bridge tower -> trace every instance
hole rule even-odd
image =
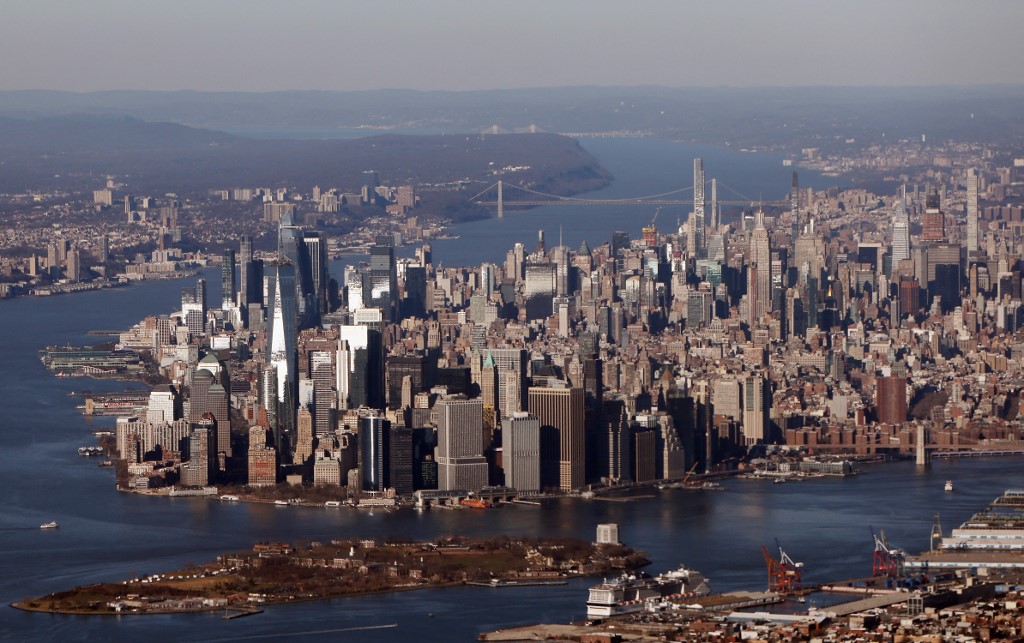
[[[917,427],[916,432],[916,465],[919,467],[926,466],[928,462],[927,454],[925,446],[925,428],[922,424]]]
[[[497,183],[497,218],[502,219],[504,214],[503,211],[503,181],[499,180]]]

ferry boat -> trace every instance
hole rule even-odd
[[[945,492],[951,492],[954,490],[953,481],[951,480],[946,480],[944,487]]]
[[[587,603],[587,618],[605,618],[616,615],[641,611],[645,609],[648,601],[687,596],[703,596],[710,593],[706,578],[698,572],[682,566],[675,570],[653,577],[641,572],[625,574],[612,581],[607,580],[590,588]]]
[[[40,525],[40,529],[45,529],[43,530],[52,529],[57,529],[60,525],[55,521],[51,521]]]
[[[221,501],[234,502],[239,501],[239,497],[235,495],[221,495],[220,498]]]
[[[325,507],[339,507],[341,506],[341,502],[336,500],[325,501]]]

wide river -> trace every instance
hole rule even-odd
[[[364,511],[227,504],[203,499],[157,499],[116,493],[110,472],[75,454],[77,447],[94,443],[91,431],[111,422],[87,423],[76,409],[71,391],[119,389],[123,383],[51,378],[38,360],[37,349],[49,344],[89,343],[88,330],[125,328],[148,314],[174,311],[185,281],[165,281],[105,291],[0,302],[0,495],[0,603],[92,582],[109,581],[213,559],[217,554],[268,539],[290,540],[401,534],[424,538],[450,534],[569,535],[592,539],[596,523],[618,522],[625,542],[648,551],[655,572],[684,563],[707,574],[716,590],[764,587],[765,571],[759,547],[778,538],[793,557],[805,562],[808,581],[869,574],[872,548],[868,527],[883,528],[893,542],[914,552],[926,548],[934,513],[940,512],[944,528],[954,527],[1006,488],[1024,484],[1020,460],[1009,458],[935,464],[919,472],[911,462],[869,466],[858,477],[776,485],[740,480],[727,481],[723,492],[653,491],[654,497],[626,503],[564,499],[539,507],[517,506],[488,511]],[[59,640],[227,641],[231,640],[466,641],[485,630],[540,621],[562,622],[583,616],[587,579],[559,587],[506,589],[454,588],[273,607],[258,616],[228,621],[214,615],[85,618],[26,613],[0,606],[0,640]],[[601,194],[629,196],[654,193],[690,184],[692,156],[703,155],[707,172],[746,192],[779,199],[788,188],[788,174],[776,158],[644,140],[599,140],[584,143],[620,180]],[[566,241],[575,245],[584,237],[594,246],[618,228],[637,234],[646,214],[636,209],[553,207],[457,227],[461,240],[435,243],[435,252],[447,265],[501,259],[512,240],[534,241],[538,224],[544,226],[552,244],[562,222]],[[219,301],[219,280],[210,273],[210,301]],[[41,532],[37,526],[54,519],[61,529]],[[956,492],[943,492],[945,479],[955,480]],[[658,223],[673,221],[677,214],[663,211]],[[806,183],[824,185],[811,176]]]

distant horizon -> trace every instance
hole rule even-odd
[[[964,86],[1024,83],[1024,68],[1019,63],[1019,26],[1024,23],[1024,3],[1007,0],[976,0],[968,5],[954,0],[841,0],[823,3],[813,0],[738,1],[725,3],[652,0],[635,6],[613,0],[521,0],[515,3],[489,3],[470,0],[433,0],[429,3],[310,0],[292,5],[271,0],[182,0],[172,3],[102,0],[79,4],[40,0],[6,7],[0,29],[0,57],[11,62],[0,76],[0,91],[39,87],[88,93],[126,86],[141,91],[242,91],[246,92],[380,90],[394,87],[421,90],[464,91],[581,86],[755,87],[838,86]]]
[[[624,85],[611,84],[605,85],[582,84],[544,85],[513,87],[494,87],[474,89],[437,89],[389,86],[357,89],[304,89],[300,88],[280,89],[238,90],[185,88],[169,89],[131,88],[126,87],[105,89],[65,89],[49,87],[33,87],[0,89],[0,94],[11,93],[63,93],[80,95],[99,94],[134,93],[242,94],[249,95],[303,93],[313,94],[382,93],[392,92],[433,94],[462,94],[586,89],[593,90],[728,90],[733,91],[788,90],[897,89],[947,89],[960,88],[983,89],[1024,89],[1024,81],[1000,83],[993,82],[920,84],[886,84],[754,85],[666,85],[646,84]]]

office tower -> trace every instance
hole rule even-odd
[[[941,202],[939,194],[932,191],[926,197],[926,208],[924,213],[921,218],[922,230],[921,239],[927,241],[941,241],[945,239],[945,216],[940,207]]]
[[[189,434],[189,460],[182,465],[181,481],[184,486],[197,487],[207,486],[214,474],[217,461],[214,432],[207,426],[196,426]]]
[[[482,291],[481,293],[488,299],[490,299],[494,291],[495,275],[495,268],[493,264],[487,263],[482,263],[480,269],[480,287]]]
[[[422,266],[409,265],[405,271],[405,297],[402,303],[402,318],[411,317],[425,319],[428,302],[427,293],[427,280],[426,269]]]
[[[936,264],[934,281],[929,282],[928,293],[931,298],[939,297],[942,313],[949,313],[961,304],[961,288],[962,278],[961,267],[959,263]]]
[[[527,402],[527,367],[529,356],[525,349],[509,349],[488,349],[488,353],[493,361],[498,374],[498,406],[504,413],[525,410]]]
[[[566,246],[560,245],[553,249],[551,254],[555,272],[555,295],[562,297],[570,294],[574,291],[572,280],[572,267],[569,261],[569,250]]]
[[[227,378],[219,379],[209,371],[204,369],[198,369],[193,376],[190,391],[189,420],[194,423],[207,416],[212,416],[215,422],[214,445],[213,453],[224,453],[231,455],[229,403],[229,396],[224,384]]]
[[[402,392],[403,380],[408,376],[412,395],[428,389],[432,383],[428,376],[428,359],[422,355],[391,356],[386,362],[388,388],[387,405],[389,409],[397,409],[402,408]]]
[[[546,251],[544,233],[543,229],[538,229],[538,238],[535,247],[535,253],[539,256],[545,255]]]
[[[748,326],[752,327],[761,320],[756,313],[759,309],[759,291],[757,286],[759,275],[758,265],[752,263],[747,266],[747,290],[746,299],[747,311],[746,309]]]
[[[632,466],[631,477],[634,482],[641,483],[657,480],[657,430],[637,425],[632,431]]]
[[[382,313],[384,322],[389,323],[397,320],[397,276],[394,249],[387,238],[380,237],[370,251],[370,263],[369,270],[364,274],[363,285],[363,301],[367,306],[379,308]]]
[[[769,410],[771,403],[770,387],[765,378],[759,375],[751,375],[745,378],[743,386],[743,433],[745,442],[748,446],[765,442],[770,437]]]
[[[150,392],[146,415],[146,421],[150,423],[168,423],[173,422],[181,417],[181,401],[174,387],[168,384],[161,384],[154,387]]]
[[[483,364],[480,370],[480,378],[479,382],[480,390],[480,397],[485,407],[490,407],[497,414],[506,412],[501,407],[499,378],[497,367],[490,350],[488,350],[484,359]]]
[[[301,405],[297,413],[296,432],[296,439],[294,447],[292,462],[297,465],[304,465],[312,457],[314,450],[314,422],[313,415],[307,405]]]
[[[530,262],[525,265],[525,286],[524,295],[527,319],[531,320],[540,319],[545,319],[552,314],[552,304],[556,289],[556,269],[552,263],[544,262]]]
[[[195,290],[197,303],[201,306],[204,319],[208,308],[206,280],[202,278],[198,278],[196,283]]]
[[[528,394],[528,411],[539,419],[542,435],[542,483],[545,487],[556,486],[562,491],[571,491],[585,485],[586,459],[584,416],[584,392],[582,388],[550,388],[530,387]]]
[[[906,394],[907,390],[907,378],[895,376],[884,376],[876,378],[876,404],[878,411],[878,421],[883,424],[895,425],[904,423],[907,419],[908,407]]]
[[[383,350],[380,331],[366,324],[356,324],[339,326],[339,350],[336,365],[338,377],[336,387],[339,396],[338,409],[357,408],[363,406],[374,408],[384,408],[385,403]]]
[[[283,435],[294,438],[295,417],[297,410],[298,380],[298,357],[296,343],[297,331],[295,297],[295,268],[288,263],[277,266],[275,275],[269,279],[270,302],[267,355],[267,362],[275,368],[276,372],[278,411],[277,419]],[[276,446],[280,455],[285,458],[285,453],[279,441]]]
[[[911,276],[904,276],[900,279],[899,286],[898,305],[897,320],[902,320],[908,315],[915,315],[920,307],[920,285],[916,278]]]
[[[687,297],[687,314],[686,323],[688,328],[696,328],[710,324],[713,310],[711,289],[709,282],[702,282],[698,289],[689,291]]]
[[[303,235],[303,242],[305,246],[305,255],[306,261],[303,269],[309,273],[303,276],[309,281],[313,305],[311,313],[313,326],[319,325],[321,317],[329,311],[329,276],[328,269],[329,263],[327,251],[327,239],[322,233],[306,231]]]
[[[525,412],[515,412],[502,420],[502,432],[503,466],[505,474],[505,486],[515,489],[521,493],[539,492],[541,488],[540,474],[541,470],[540,451],[540,425],[537,417]]]
[[[248,466],[248,486],[254,487],[275,486],[277,477],[277,457],[275,449],[267,445],[267,429],[256,424],[249,429]]]
[[[222,300],[221,309],[226,310],[235,307],[236,303],[235,292],[236,294],[235,279],[235,254],[232,249],[228,249],[223,252],[221,269],[222,275]]]
[[[967,221],[967,251],[969,255],[977,254],[979,247],[979,241],[978,237],[979,231],[979,188],[980,178],[975,168],[970,168],[967,173],[967,195],[966,199]]]
[[[892,269],[889,276],[895,275],[900,262],[911,258],[910,247],[910,230],[909,217],[906,211],[904,200],[902,197],[897,200],[897,207],[892,226]]]
[[[390,422],[380,417],[367,416],[359,418],[358,429],[359,459],[359,472],[362,491],[383,492],[388,486],[387,476],[389,472],[389,465],[388,458],[389,454]]]
[[[411,494],[414,489],[413,431],[411,428],[394,426],[390,428],[389,441],[388,476],[388,486],[394,490],[396,494]]]
[[[239,262],[239,285],[240,301],[243,311],[247,311],[249,304],[260,300],[258,293],[258,285],[254,270],[254,260],[251,236],[242,236],[240,243],[238,262]]]
[[[442,490],[454,490],[477,491],[488,484],[488,466],[483,454],[483,404],[481,400],[443,399],[436,403],[438,423],[436,457],[438,472],[438,488]]]
[[[769,236],[764,224],[764,213],[759,210],[756,215],[755,227],[751,235],[750,247],[751,265],[756,267],[755,283],[748,283],[748,293],[753,289],[757,296],[753,301],[753,317],[758,321],[772,312],[772,273],[771,246]]]
[[[285,265],[291,265],[291,276],[290,281],[293,291],[291,301],[295,308],[294,316],[297,330],[315,326],[318,322],[310,268],[311,262],[306,244],[303,239],[303,230],[294,222],[294,213],[288,211],[280,220],[278,231],[278,252],[279,270]]]
[[[308,371],[313,382],[314,394],[313,399],[315,432],[318,436],[334,432],[336,425],[337,393],[335,389],[336,371],[335,361],[337,350],[311,350],[308,355],[309,360]]]

